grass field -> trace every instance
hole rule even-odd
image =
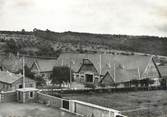
[[[114,93],[92,93],[94,92],[87,94],[72,94],[64,95],[65,98],[74,99],[88,102],[99,105],[111,108],[116,109],[122,112],[123,114],[128,116],[129,117],[167,117],[167,91],[162,91],[159,90],[155,91],[142,91],[138,92]]]
[[[61,110],[55,109],[38,104],[27,104],[11,103],[1,103],[0,106],[0,117],[79,117],[75,115]]]

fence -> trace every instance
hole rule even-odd
[[[57,97],[56,97],[41,93],[42,92],[37,92],[37,97],[38,103],[47,105],[48,106],[65,110],[69,112],[85,116],[92,117],[126,117],[119,113],[119,111],[113,109],[107,108],[100,106],[88,103],[75,100],[69,100]],[[0,102],[4,103],[5,102],[16,102],[17,100],[17,96],[16,91],[11,91],[7,92],[1,92],[0,95]]]
[[[37,94],[38,102],[42,104],[44,104],[51,107],[54,107],[65,110],[69,112],[85,116],[92,117],[125,117],[119,113],[119,111],[113,109],[107,108],[100,106],[88,103],[75,100],[69,100],[65,99],[52,96],[38,92]]]
[[[61,97],[61,95],[66,94],[79,94],[84,93],[82,94],[87,93],[93,93],[91,92],[100,93],[113,93],[122,92],[120,93],[129,92],[144,91],[160,90],[167,90],[162,88],[162,87],[132,87],[128,88],[97,88],[93,89],[89,88],[79,89],[42,89],[42,92],[47,94]]]
[[[0,95],[0,101],[1,103],[8,102],[16,102],[17,100],[17,96],[16,91],[10,91],[6,92],[1,92]]]
[[[80,101],[75,100],[71,100],[71,110],[72,112],[80,114],[85,116],[92,117],[126,117],[122,115],[121,115],[119,111],[113,109],[100,106],[93,104]]]
[[[37,98],[38,102],[42,104],[46,104],[48,106],[59,108],[61,108],[62,104],[62,99],[60,98],[48,95],[38,92],[37,94]]]

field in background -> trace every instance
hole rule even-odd
[[[92,93],[94,92],[87,94],[69,94],[64,95],[65,98],[74,99],[88,102],[99,105],[115,109],[122,111],[123,114],[128,115],[128,117],[167,117],[167,91],[162,91],[158,90],[156,91],[142,91],[138,92],[114,93]]]
[[[27,104],[11,103],[1,103],[0,106],[0,117],[79,117],[75,115],[61,110],[55,109],[38,104]]]

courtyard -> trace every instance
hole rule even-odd
[[[0,117],[80,117],[78,116],[73,114],[57,109],[48,107],[44,105],[36,104],[28,104],[12,103],[1,103],[0,106]]]

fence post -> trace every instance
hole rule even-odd
[[[75,112],[75,102],[73,100],[69,100],[69,111],[73,113]]]
[[[1,92],[0,94],[0,104],[1,102]]]
[[[0,96],[1,99],[0,100],[1,103],[4,102],[4,95],[3,91],[1,91]]]

